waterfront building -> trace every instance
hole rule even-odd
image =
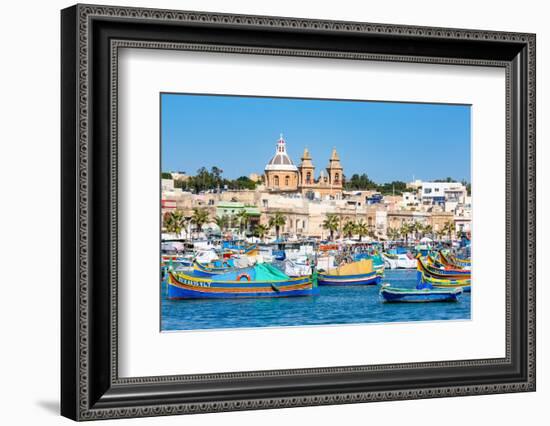
[[[417,206],[419,203],[419,199],[417,190],[413,192],[403,192],[402,197],[402,202],[404,206]]]
[[[418,190],[419,192],[420,202],[425,205],[435,205],[433,204],[443,205],[448,201],[450,202],[463,203],[467,194],[466,186],[459,182],[422,182]]]
[[[220,218],[225,217],[232,221],[237,222],[239,218],[243,211],[247,213],[247,228],[253,229],[257,225],[260,223],[260,212],[259,208],[253,205],[247,205],[241,202],[227,201],[221,201],[217,203],[215,217]]]
[[[267,191],[288,194],[301,194],[310,200],[323,198],[340,199],[342,195],[344,171],[338,154],[335,148],[333,149],[327,166],[325,170],[321,170],[317,179],[315,176],[315,169],[309,149],[305,148],[299,166],[296,166],[288,154],[286,148],[286,142],[282,135],[277,142],[275,154],[265,167],[265,186]]]

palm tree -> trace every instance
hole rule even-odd
[[[177,234],[175,235],[179,237],[182,230],[185,226],[186,220],[181,210],[176,210],[172,212],[168,212],[164,217],[164,225],[167,232]]]
[[[199,233],[202,231],[202,226],[205,224],[209,221],[209,213],[207,209],[205,208],[196,208],[194,209],[193,210],[193,214],[191,219],[191,223],[192,223],[196,226]]]
[[[431,239],[433,236],[433,229],[432,225],[427,224],[423,229],[423,232],[425,236],[429,236]]]
[[[452,240],[452,234],[453,234],[455,230],[455,226],[454,222],[450,221],[449,221],[444,225],[443,230],[449,237],[449,240],[453,241]]]
[[[400,235],[400,233],[399,229],[390,227],[387,230],[387,236],[388,236],[390,240],[394,241],[398,239]]]
[[[239,230],[242,234],[243,233],[243,229],[246,231],[249,220],[249,216],[246,210],[242,209],[236,216],[239,224]]]
[[[418,221],[414,221],[414,222],[410,224],[410,228],[413,233],[414,238],[418,240],[422,234],[424,230],[424,227],[422,223]]]
[[[340,222],[338,216],[334,214],[327,214],[327,216],[322,225],[323,228],[329,230],[330,234],[330,239],[333,240],[334,238],[334,232],[338,230]]]
[[[269,230],[269,227],[266,225],[258,224],[254,229],[254,235],[259,238],[263,240],[267,234]]]
[[[408,245],[408,238],[413,229],[413,225],[410,223],[403,223],[400,229],[400,234],[404,236],[405,238],[405,244]]]
[[[269,221],[269,227],[272,228],[274,227],[276,232],[276,237],[278,241],[280,233],[280,228],[286,224],[286,217],[280,213],[275,213],[275,215],[270,218]]]
[[[227,229],[229,222],[229,218],[227,215],[223,215],[220,217],[216,217],[214,220],[217,225],[220,229],[222,231],[228,230]]]
[[[227,217],[227,226],[230,230],[231,229],[234,227],[235,221],[235,215],[231,214],[230,213]]]
[[[351,221],[347,221],[343,227],[343,231],[346,236],[351,239],[356,229],[356,224]]]
[[[355,231],[359,236],[359,237],[361,243],[363,237],[369,235],[369,228],[367,224],[362,220],[358,221],[355,227]]]

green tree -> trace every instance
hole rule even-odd
[[[352,238],[353,235],[356,230],[356,225],[355,223],[351,221],[348,221],[344,224],[343,229],[344,236],[345,234],[347,238]]]
[[[193,223],[196,227],[199,233],[202,231],[202,226],[209,222],[209,213],[207,209],[205,208],[194,208],[193,210],[193,214],[191,218],[191,223]]]
[[[400,233],[405,239],[405,244],[408,245],[408,241],[409,235],[412,231],[413,233],[413,224],[411,223],[406,222],[404,223],[403,223],[400,229]]]
[[[239,211],[236,216],[238,220],[239,226],[239,231],[242,233],[247,230],[249,221],[249,215],[244,209],[240,211]]]
[[[275,228],[277,241],[279,239],[280,233],[280,228],[284,226],[286,223],[286,217],[280,213],[278,211],[277,213],[269,219],[269,227],[271,228]]]
[[[370,235],[369,234],[369,228],[367,224],[362,220],[361,220],[356,223],[355,228],[355,233],[359,235],[360,242],[364,238],[362,237]]]
[[[255,236],[263,240],[267,234],[269,230],[269,227],[265,225],[261,224],[258,224],[254,229],[254,236]]]
[[[423,231],[423,235],[428,237],[433,238],[433,229],[432,225],[428,224],[424,226]]]
[[[171,173],[166,172],[162,172],[161,174],[161,178],[164,179],[172,179],[172,177]]]
[[[186,224],[186,220],[181,210],[174,210],[176,211],[169,212],[164,215],[164,226],[167,232],[176,234],[177,237],[179,237]]]
[[[327,214],[325,219],[322,224],[322,227],[330,232],[330,240],[334,240],[334,233],[338,230],[340,223],[340,221],[337,215],[333,214]]]
[[[401,234],[400,233],[399,229],[391,227],[388,227],[386,232],[389,239],[393,241],[394,241],[398,240]]]
[[[412,223],[411,230],[413,232],[415,239],[420,239],[422,234],[424,230],[424,226],[421,222],[417,221],[416,221]]]
[[[450,241],[451,239],[452,241],[452,234],[454,233],[455,229],[455,225],[453,221],[449,221],[447,222],[446,222],[443,228],[443,230],[448,236]]]
[[[229,218],[227,215],[223,215],[220,217],[216,217],[214,220],[215,222],[222,232],[226,230],[227,230],[229,223]]]

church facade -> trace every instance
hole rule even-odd
[[[343,185],[343,169],[337,152],[335,148],[333,149],[326,169],[321,170],[318,177],[315,176],[315,167],[311,156],[308,149],[304,149],[300,164],[296,166],[288,155],[286,148],[286,142],[281,134],[277,142],[275,154],[266,166],[264,171],[265,175],[265,181],[266,191],[280,193],[299,193],[311,199],[316,198],[327,198],[340,199],[342,195]]]

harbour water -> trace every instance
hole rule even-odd
[[[379,298],[380,285],[374,286],[358,286],[340,287],[320,286],[320,295],[311,297],[276,298],[172,300],[166,299],[166,287],[161,288],[161,331],[270,327],[357,324],[420,321],[469,320],[471,313],[471,293],[464,293],[458,303],[382,303]],[[407,288],[414,288],[416,284],[416,269],[386,270],[382,283],[389,283],[392,287]]]

